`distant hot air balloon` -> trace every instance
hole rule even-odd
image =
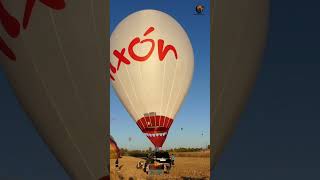
[[[213,26],[211,38],[213,48],[211,66],[211,71],[213,78],[211,84],[211,111],[212,115],[211,130],[211,143],[213,148],[211,150],[214,162],[216,163],[224,147],[231,135],[238,119],[244,107],[256,78],[256,75],[260,65],[266,41],[266,37],[268,28],[269,0],[240,0],[215,0],[213,6],[211,22]]]
[[[110,39],[110,78],[112,85],[121,101],[133,119],[141,130],[150,140],[156,148],[162,147],[176,114],[180,107],[188,91],[193,76],[194,62],[193,50],[187,34],[177,21],[167,14],[156,10],[143,10],[131,14],[119,23],[113,32]]]
[[[78,0],[74,1],[60,0],[14,0],[12,1],[0,1],[0,60],[2,65],[19,101],[30,118],[41,136],[48,145],[55,156],[72,179],[79,180],[97,180],[106,176],[107,170],[107,121],[108,117],[107,108],[107,99],[108,91],[105,70],[107,66],[108,48],[108,40],[107,36],[109,21],[107,9],[107,1],[98,1]]]
[[[195,7],[195,12],[196,10],[197,14],[199,14],[203,13],[204,9],[205,9],[203,5],[198,5]]]
[[[112,136],[110,136],[110,159],[115,159],[120,158],[120,150],[116,142]]]

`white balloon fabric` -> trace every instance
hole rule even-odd
[[[193,50],[187,34],[177,21],[167,14],[156,10],[143,10],[131,14],[120,22],[112,33],[110,41],[110,80],[118,96],[125,107],[140,129],[150,140],[156,147],[162,147],[167,136],[168,132],[183,101],[186,96],[192,80],[194,67],[194,59]]]
[[[269,0],[215,0],[212,13],[211,24],[213,24],[211,39],[213,48],[211,62],[211,71],[212,75],[211,86],[211,131],[211,156],[216,164],[224,148],[233,133],[235,125],[239,119],[239,117],[245,106],[256,78],[261,62],[266,43],[268,28],[269,6]]]
[[[13,1],[0,1],[0,61],[19,101],[37,129],[42,138],[46,142],[57,159],[72,179],[81,180],[95,180],[106,177],[108,136],[107,125],[108,114],[107,109],[107,80],[105,76],[105,70],[107,66],[108,47],[107,26],[108,22],[107,13],[107,1],[98,1],[78,0],[74,1],[60,0],[15,0]]]

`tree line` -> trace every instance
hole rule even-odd
[[[146,150],[129,150],[125,148],[120,148],[120,152],[122,156],[126,156],[141,157],[145,157],[154,150],[150,147]],[[185,147],[174,148],[166,150],[164,151],[167,151],[171,153],[178,152],[196,152],[210,149],[210,145],[208,145],[207,148],[183,148]]]

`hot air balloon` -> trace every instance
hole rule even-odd
[[[120,150],[116,142],[112,136],[110,136],[110,159],[115,159],[120,158]]]
[[[107,132],[107,123],[108,115],[107,110],[108,96],[107,80],[105,75],[106,63],[108,55],[107,51],[109,18],[107,18],[107,1],[95,1],[79,0],[75,1],[57,0],[53,1],[47,0],[19,0],[17,1],[0,1],[0,60],[9,81],[14,90],[16,95],[24,110],[29,116],[41,136],[72,179],[81,180],[96,180],[106,176],[107,168],[107,146],[109,146]]]
[[[156,148],[161,148],[166,139],[168,132],[183,101],[188,91],[193,75],[194,63],[193,50],[187,34],[177,21],[167,14],[156,10],[141,10],[128,16],[119,23],[113,32],[110,39],[110,80],[115,91],[128,112],[141,130],[146,135]]]
[[[256,75],[260,65],[266,41],[266,37],[268,28],[269,0],[246,0],[242,1],[234,0],[215,0],[211,5],[213,6],[211,22],[213,26],[211,38],[213,49],[211,53],[211,73],[213,78],[211,81],[211,116],[212,120],[211,125],[211,141],[212,147],[211,151],[215,165],[219,157],[222,152],[225,145],[231,136],[237,121],[241,113],[244,108],[256,78]]]
[[[195,8],[196,13],[199,14],[203,13],[204,9],[205,9],[203,5],[197,5]]]

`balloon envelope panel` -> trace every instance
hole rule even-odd
[[[80,1],[65,1],[65,7],[59,10],[39,1],[35,1],[28,24],[25,28],[22,23],[25,16],[26,1],[3,1],[4,8],[14,17],[18,20],[20,32],[17,37],[11,37],[5,28],[1,27],[1,36],[16,56],[16,60],[12,61],[1,52],[1,60],[7,76],[20,102],[44,140],[72,178],[81,180],[96,179],[105,176],[106,168],[107,113],[106,109],[107,103],[107,89],[105,75],[107,53],[104,55],[108,39],[106,35],[108,19],[106,17],[106,1]]]
[[[211,84],[211,117],[213,121],[211,123],[211,139],[213,158],[216,162],[224,147],[231,135],[237,120],[239,119],[240,114],[243,110],[256,78],[257,72],[261,63],[268,27],[269,1],[265,0],[258,1],[252,0],[236,1],[238,0],[214,0],[213,18],[211,18],[213,26],[212,44],[213,48],[212,57],[213,57],[212,66],[213,81]]]

